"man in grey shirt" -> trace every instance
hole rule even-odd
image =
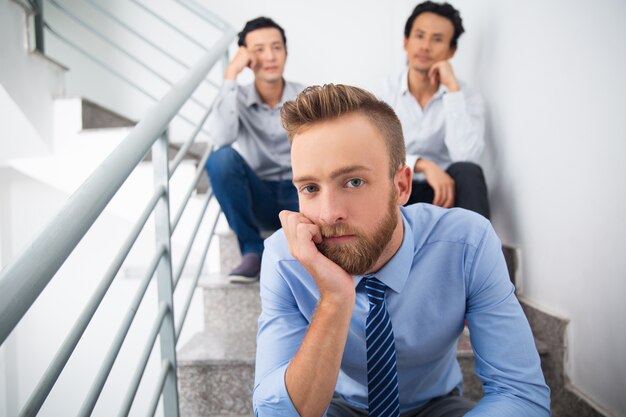
[[[239,34],[239,49],[225,70],[223,85],[208,123],[213,141],[219,148],[208,159],[206,167],[213,190],[230,226],[236,234],[242,255],[242,262],[230,274],[230,282],[252,282],[258,279],[263,243],[259,230],[274,230],[280,228],[278,213],[284,209],[298,211],[297,193],[291,181],[292,177],[289,142],[280,120],[280,110],[285,102],[294,99],[303,88],[300,84],[284,81],[283,74],[287,55],[285,31],[270,18],[260,17],[248,22]],[[236,83],[237,75],[247,67],[254,71],[255,79],[252,84],[241,86]]]

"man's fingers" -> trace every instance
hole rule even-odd
[[[442,207],[449,208],[453,207],[455,198],[455,195],[454,184],[450,184],[447,188],[446,197],[444,202],[443,203]]]

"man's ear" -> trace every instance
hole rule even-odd
[[[395,175],[394,182],[394,186],[396,187],[397,195],[397,202],[399,205],[403,205],[407,203],[411,194],[412,188],[412,172],[411,168],[404,164],[398,171]]]
[[[457,50],[457,49],[455,46],[454,48],[450,48],[450,50],[448,54],[448,60],[453,58]]]

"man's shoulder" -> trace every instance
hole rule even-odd
[[[297,82],[286,80],[285,81],[285,88],[287,95],[286,93],[287,98],[291,100],[296,98],[295,97],[307,87],[304,84]]]
[[[265,239],[264,244],[265,247],[263,255],[265,257],[271,257],[273,262],[288,261],[295,261],[295,258],[291,255],[286,237],[282,228],[281,228]]]
[[[453,242],[475,246],[479,245],[487,229],[491,227],[490,222],[481,215],[466,209],[456,208],[447,209],[424,203],[418,203],[403,208],[403,215],[412,231],[416,241],[416,245],[420,247],[426,245],[439,242]]]
[[[396,70],[382,78],[380,81],[372,85],[371,91],[380,99],[387,102],[394,101],[394,98],[401,94],[407,82],[407,69],[404,68],[400,70]]]

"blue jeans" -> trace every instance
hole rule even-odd
[[[260,234],[260,230],[276,230],[281,227],[278,215],[281,210],[298,211],[298,199],[296,190],[291,180],[277,181],[266,181],[259,178],[237,151],[227,146],[213,152],[206,163],[207,172],[212,186],[213,192],[222,209],[231,228],[236,233],[242,255],[252,253],[262,254],[263,250],[263,240]]]

